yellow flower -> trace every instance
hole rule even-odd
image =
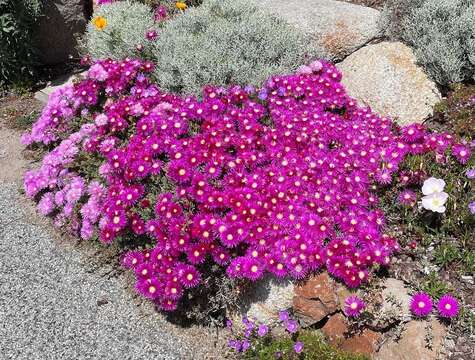
[[[107,21],[105,18],[101,16],[96,16],[92,21],[93,25],[95,26],[97,30],[103,30],[107,25]]]
[[[177,1],[175,5],[177,9],[182,10],[182,11],[188,8],[187,7],[187,6],[185,2],[181,1]]]

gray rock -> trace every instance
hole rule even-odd
[[[63,86],[73,83],[74,80],[80,78],[82,74],[85,74],[85,72],[82,72],[78,74],[66,74],[48,83],[46,87],[42,89],[35,92],[34,97],[35,99],[40,101],[46,104],[48,101],[49,97],[54,91]]]
[[[432,114],[434,105],[441,100],[441,96],[434,82],[430,80],[421,68],[416,65],[416,59],[412,50],[407,46],[399,42],[382,42],[382,43],[366,46],[349,56],[337,66],[343,73],[342,83],[346,88],[350,96],[356,98],[359,102],[369,106],[375,111],[385,116],[391,117],[400,124],[421,123]]]
[[[434,360],[439,359],[443,351],[443,344],[446,333],[445,327],[435,319],[429,320],[424,320],[420,321],[416,320],[410,321],[405,327],[400,339],[394,339],[384,342],[374,358],[376,360],[412,360],[416,359],[427,360]]]
[[[379,35],[377,23],[380,16],[380,11],[371,8],[333,0],[255,0],[256,5],[267,11],[284,19],[299,30],[309,39],[316,42],[321,48],[325,58],[337,60],[341,59],[350,54]]]
[[[384,312],[391,311],[395,310],[397,313],[408,314],[409,310],[411,296],[410,296],[407,288],[405,287],[403,282],[399,280],[391,278],[387,278],[383,284],[384,288],[381,295],[383,300],[381,310]]]
[[[240,314],[235,314],[233,317],[234,323],[239,323],[241,317],[246,316],[255,319],[260,323],[264,323],[270,325],[277,323],[279,318],[279,311],[288,309],[292,307],[292,302],[294,294],[294,286],[292,282],[288,280],[280,280],[269,277],[267,277],[262,280],[255,283],[251,291],[244,293],[242,297],[243,305],[240,310]]]
[[[36,40],[39,50],[40,61],[44,64],[50,65],[63,63],[68,60],[70,56],[77,57],[78,53],[76,49],[78,42],[78,38],[84,33],[87,20],[87,16],[90,11],[91,3],[87,0],[48,0],[43,2],[44,16],[40,19],[36,36]]]

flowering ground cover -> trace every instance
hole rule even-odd
[[[224,267],[229,277],[257,280],[267,272],[279,277],[288,276],[299,279],[323,267],[351,288],[367,281],[374,266],[388,266],[392,254],[400,249],[396,239],[385,232],[385,215],[378,207],[377,188],[391,184],[406,159],[431,153],[447,154],[463,165],[471,159],[471,148],[447,133],[430,133],[421,125],[411,125],[401,129],[389,120],[360,107],[347,95],[340,83],[341,75],[332,64],[316,61],[300,68],[297,74],[271,77],[260,90],[252,87],[204,88],[202,100],[163,93],[151,82],[148,75],[156,67],[152,63],[129,59],[122,61],[101,61],[92,66],[85,79],[56,92],[30,133],[22,137],[25,144],[38,142],[55,147],[44,157],[42,167],[25,175],[25,188],[27,195],[38,200],[39,211],[45,215],[52,215],[56,226],[65,226],[85,239],[97,237],[106,244],[126,238],[137,238],[136,243],[146,246],[144,250],[126,253],[123,264],[134,270],[137,276],[137,290],[166,310],[174,310],[187,288],[199,285],[201,274],[209,260]],[[440,190],[442,180],[433,179],[423,187],[422,206],[433,212],[443,212],[448,195]],[[417,200],[409,189],[398,198],[404,205]]]

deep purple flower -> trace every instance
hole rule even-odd
[[[242,345],[241,341],[232,339],[231,339],[229,340],[228,341],[228,347],[229,347],[234,350],[234,351],[239,352],[241,351]]]
[[[419,317],[424,317],[429,314],[432,310],[433,304],[432,305],[432,300],[429,295],[423,292],[421,292],[414,294],[413,297],[412,296],[410,306],[413,314]]]
[[[286,324],[286,330],[290,332],[291,333],[296,333],[298,330],[298,325],[297,321],[293,320],[288,320]]]
[[[288,311],[287,311],[284,310],[279,312],[279,317],[280,321],[285,322],[289,320],[289,315]]]
[[[263,88],[263,89],[260,90],[258,94],[258,98],[263,101],[267,99],[268,95],[268,94],[267,90]]]
[[[475,215],[475,201],[474,201],[470,203],[469,203],[468,207],[470,212]]]
[[[457,300],[452,296],[448,294],[446,294],[439,299],[437,306],[440,316],[447,318],[452,318],[457,316],[459,311],[459,305]]]
[[[250,345],[251,345],[249,340],[245,339],[244,339],[241,344],[241,350],[242,352],[246,352],[250,347]]]
[[[256,90],[254,86],[252,85],[247,85],[244,87],[244,91],[248,94],[251,95],[249,94],[254,94]]]
[[[475,168],[471,168],[466,171],[466,175],[468,179],[475,179]]]
[[[155,21],[162,21],[167,18],[168,14],[168,12],[166,7],[162,5],[161,5],[157,7],[154,12],[154,17]]]
[[[299,341],[294,344],[294,351],[298,354],[300,354],[302,351],[304,347],[304,344],[301,342]]]
[[[269,331],[268,326],[267,326],[263,324],[261,324],[260,326],[259,324],[258,331],[258,335],[261,337],[265,336],[268,332]]]

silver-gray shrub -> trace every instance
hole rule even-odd
[[[390,38],[401,40],[413,47],[418,61],[435,81],[442,85],[475,79],[475,4],[473,0],[389,0],[383,11],[381,26]]]
[[[288,73],[309,59],[321,55],[312,45],[306,42],[301,34],[285,21],[264,13],[247,0],[205,0],[200,7],[192,8],[166,23],[157,42],[157,65],[156,76],[161,87],[172,92],[198,94],[203,85],[210,84],[216,85],[239,84],[244,85],[249,84],[258,85],[272,74]]]
[[[155,22],[152,9],[148,6],[134,1],[125,0],[99,6],[92,18],[102,15],[107,21],[107,25],[103,30],[99,30],[93,25],[92,21],[88,24],[85,36],[85,42],[86,50],[94,59],[101,59],[105,58],[120,59],[127,57],[140,57],[151,52],[156,43],[146,39],[146,32],[153,30],[157,30],[158,26]],[[137,45],[142,45],[144,49],[140,53],[137,49]]]

